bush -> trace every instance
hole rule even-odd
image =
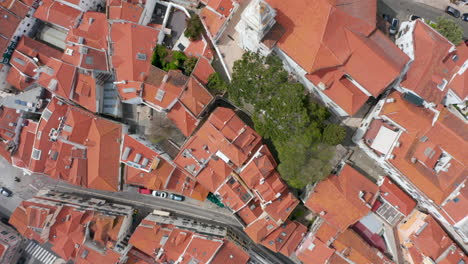
[[[436,25],[434,25],[434,27],[437,31],[455,45],[458,45],[462,43],[463,37],[463,29],[453,20],[448,18],[442,17],[438,17]]]
[[[345,139],[346,135],[346,129],[343,127],[336,124],[330,124],[325,127],[325,128],[323,132],[323,137],[322,139],[324,143],[331,145],[337,145],[339,144]]]
[[[187,21],[187,26],[184,35],[192,41],[199,40],[201,36],[204,31],[204,27],[200,19],[197,14],[192,14],[192,15]]]
[[[183,66],[184,68],[184,72],[186,75],[190,75],[194,69],[198,61],[198,58],[196,57],[191,57],[186,60],[185,61]]]
[[[207,88],[213,93],[222,93],[227,90],[227,85],[225,81],[224,81],[219,73],[215,72],[210,75],[208,79]]]

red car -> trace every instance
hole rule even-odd
[[[138,190],[139,193],[144,194],[151,194],[151,190],[147,189],[148,188],[139,187]]]

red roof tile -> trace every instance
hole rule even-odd
[[[213,9],[217,12],[226,17],[228,17],[231,13],[232,9],[234,8],[233,1],[231,0],[208,0],[206,5]]]
[[[212,11],[212,9],[206,8],[206,7],[201,10],[200,15],[199,15],[202,21],[202,22],[207,30],[213,38],[216,38],[221,28],[226,22],[226,17],[216,12]]]
[[[203,237],[195,236],[191,239],[189,246],[185,250],[182,256],[183,260],[182,258],[181,264],[190,264],[194,262],[205,263],[210,263],[211,260],[216,254],[223,244],[223,241],[216,239],[208,239]]]
[[[258,243],[261,241],[271,233],[277,228],[278,228],[278,224],[275,221],[268,217],[263,217],[259,218],[255,221],[247,226],[244,230],[254,242]]]
[[[296,231],[301,232],[303,236],[307,230],[307,228],[301,224],[297,222],[287,221],[284,223],[274,231],[264,238],[261,244],[273,251],[276,252],[282,251],[283,247],[288,243],[296,244],[291,246],[293,251],[299,244],[303,237],[293,237],[294,241],[290,239]],[[285,250],[285,252],[290,252],[290,250]],[[290,256],[287,253],[286,256]]]
[[[121,162],[125,163],[129,166],[142,170],[149,172],[155,169],[161,168],[162,163],[167,163],[160,155],[157,150],[153,148],[150,142],[143,138],[133,135],[124,134],[123,141],[122,149]]]
[[[323,214],[321,217],[342,232],[367,214],[370,210],[370,206],[373,202],[378,191],[378,187],[354,169],[346,164],[339,175],[331,175],[325,180],[319,183],[311,193],[305,203],[306,206],[314,212]],[[369,195],[370,199],[364,201]]]
[[[466,148],[459,147],[467,144],[468,140],[467,136],[462,132],[466,130],[466,124],[445,109],[442,110],[433,127],[432,125],[433,117],[433,111],[425,110],[402,100],[398,95],[394,94],[390,97],[396,100],[394,102],[385,104],[380,114],[386,116],[398,124],[404,127],[407,131],[399,137],[400,147],[393,149],[394,159],[389,160],[398,170],[409,177],[414,184],[430,198],[434,200],[436,203],[441,204],[453,190],[455,185],[460,183],[466,174],[466,168],[468,153]],[[450,161],[451,167],[446,171],[441,171],[438,173],[430,167],[434,164],[433,159],[429,159],[431,164],[429,167],[421,162],[413,162],[418,150],[423,152],[422,156],[420,152],[419,158],[423,157],[425,162],[424,153],[429,145],[438,146],[455,158]],[[440,135],[451,135],[442,137]]]
[[[468,187],[464,186],[466,187],[464,187],[460,189],[460,193],[456,195],[456,196],[449,200],[447,202],[443,207],[444,211],[449,215],[451,219],[457,223],[462,220],[466,217],[466,213],[464,209],[468,207]]]
[[[18,0],[7,0],[0,3],[0,6],[8,10],[16,15],[16,16],[21,17],[25,17],[27,14],[29,10],[29,6],[26,4]]]
[[[281,192],[281,196],[266,206],[264,210],[272,217],[277,220],[285,221],[299,203],[299,201],[287,188],[282,194]]]
[[[214,68],[213,68],[208,60],[209,59],[203,58],[205,57],[200,57],[193,71],[192,72],[192,76],[196,77],[203,85],[207,85],[209,76],[215,72]]]
[[[62,27],[67,29],[75,27],[79,19],[82,15],[82,12],[69,6],[53,0],[43,0],[39,6],[34,14],[34,17],[51,23]]]
[[[67,99],[71,97],[73,93],[74,85],[77,73],[77,69],[74,66],[57,59],[50,59],[43,70],[40,74],[37,83],[51,91],[51,92],[60,96]]]
[[[216,192],[220,196],[222,203],[230,208],[235,212],[237,211],[247,204],[253,197],[243,185],[232,176],[227,180],[227,181],[218,188]]]
[[[10,39],[13,35],[16,29],[21,21],[21,18],[13,14],[7,9],[2,6],[0,6],[0,23],[2,26],[0,29],[0,34],[5,41],[5,45],[0,45],[1,50],[0,51],[3,53]]]
[[[179,129],[186,137],[189,137],[195,129],[198,123],[198,121],[185,106],[178,102],[176,102],[167,115],[167,116]]]
[[[171,70],[167,73],[153,66],[150,73],[155,72],[156,76],[152,76],[151,79],[147,79],[144,87],[143,94],[143,100],[148,103],[152,106],[158,109],[171,109],[174,105],[183,92],[188,82],[189,77],[185,76],[181,71],[177,70]]]
[[[248,261],[250,257],[246,252],[233,243],[228,241],[225,241],[213,259],[211,263],[235,264],[246,264]]]
[[[454,264],[461,263],[458,261],[464,260],[468,260],[461,250],[450,238],[447,234],[442,228],[436,221],[433,217],[429,216],[425,220],[425,225],[418,230],[418,234],[412,234],[410,237],[411,244],[415,247],[413,251],[414,255],[425,256],[430,257],[434,261],[443,255],[444,252],[450,247],[454,247],[453,253],[447,255],[447,257],[442,257],[440,263]]]
[[[309,232],[304,240],[301,244],[296,251],[296,257],[300,260],[305,264],[316,264],[327,263],[327,260],[331,257],[335,250],[329,247],[321,241],[313,236],[312,233]]]
[[[454,46],[450,42],[428,25],[421,21],[416,20],[413,34],[414,46],[414,60],[411,65],[401,86],[413,91],[425,100],[439,104],[449,89],[440,90],[437,86],[444,79],[450,81],[455,65],[450,63],[451,59],[446,58],[453,55],[448,51]]]
[[[245,224],[246,226],[250,224],[256,220],[263,212],[259,202],[260,201],[252,200],[245,206],[236,213],[242,220]]]
[[[117,81],[143,81],[146,77],[151,64],[151,57],[158,38],[159,31],[153,28],[143,26],[131,23],[119,23],[115,22],[111,24],[110,36],[113,47],[112,64],[116,71]]]
[[[199,116],[206,107],[213,99],[213,97],[203,85],[195,79],[191,77],[188,82],[186,87],[182,93],[179,100],[187,107],[194,116]]]
[[[81,44],[97,49],[107,49],[107,34],[102,34],[102,32],[108,32],[109,26],[106,17],[105,13],[91,12],[86,12],[83,16],[82,20],[78,27],[70,29],[66,39],[68,42],[72,42],[77,44]]]
[[[408,216],[416,206],[416,202],[407,194],[387,177],[385,178],[380,186],[381,197],[387,201],[396,208],[402,213],[406,216]]]
[[[108,4],[109,12],[109,20],[122,20],[131,22],[138,23],[143,12],[144,8],[143,4],[136,1],[133,4],[132,1],[122,1],[114,1],[110,4]]]
[[[347,259],[356,263],[370,264],[377,263],[393,263],[389,260],[382,254],[376,249],[370,246],[357,234],[353,231],[351,229],[347,229],[337,237],[337,238],[333,243],[334,248],[339,252],[344,255]]]

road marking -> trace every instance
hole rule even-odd
[[[29,250],[36,244],[32,241],[30,241],[27,246],[25,250],[25,251],[29,253]]]

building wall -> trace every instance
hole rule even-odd
[[[3,255],[0,259],[0,264],[9,264],[14,263],[18,260],[21,255],[23,240],[20,234],[15,230],[9,226],[3,223],[0,223],[0,243],[5,247],[5,251]]]

